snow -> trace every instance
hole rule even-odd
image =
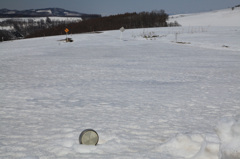
[[[240,116],[233,118],[226,118],[221,120],[218,124],[216,128],[217,133],[219,137],[221,140],[220,151],[220,155],[222,159],[238,159],[240,155]]]
[[[64,12],[65,15],[70,16],[79,16],[79,13],[74,13]]]
[[[1,25],[0,30],[10,30],[8,31],[14,30],[14,26],[2,26]]]
[[[6,12],[6,14],[15,14],[17,12],[13,11],[10,11]]]
[[[207,12],[191,14],[184,14],[169,16],[169,22],[173,22],[176,21],[182,26],[240,26],[240,19],[239,21],[240,13],[240,7],[235,7],[233,11],[231,8],[227,9],[211,11],[212,12]]]
[[[74,22],[78,22],[82,21],[82,18],[78,17],[49,17],[51,20],[58,21],[56,20],[61,21]]]
[[[40,12],[38,13],[43,12],[48,12],[46,13],[52,14],[52,11],[50,10],[38,10],[35,12]]]
[[[126,29],[120,41],[121,30],[108,31],[98,34],[79,34],[70,36],[75,42],[69,43],[59,41],[67,36],[58,36],[10,41],[0,43],[0,158],[22,158],[26,159],[65,158],[124,158],[195,159],[239,159],[240,141],[240,48],[239,43],[240,27],[218,26],[191,27],[187,26],[172,28],[131,29]],[[97,146],[80,145],[78,139],[81,132],[89,128],[96,130],[100,139]],[[142,33],[159,36],[145,39]],[[177,42],[174,36],[178,33]]]

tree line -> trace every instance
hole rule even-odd
[[[70,30],[69,34],[74,33],[78,33],[91,32],[109,30],[115,30],[120,28],[123,27],[127,29],[138,28],[160,27],[167,27],[168,14],[166,14],[164,10],[158,10],[160,11],[154,10],[156,11],[148,12],[143,12],[137,13],[135,12],[108,16],[106,17],[102,17],[85,20],[82,21],[77,23],[73,23],[61,25],[54,27],[48,28],[40,31],[34,32],[34,33],[27,36],[27,38],[37,37],[48,36],[65,34],[64,30],[67,28]]]

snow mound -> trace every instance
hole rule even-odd
[[[156,148],[156,151],[169,155],[170,155],[174,158],[178,158],[201,159],[240,159],[240,114],[239,116],[230,118],[224,118],[217,123],[216,130],[217,136],[212,134],[203,135],[199,134],[179,134],[169,140],[163,144]]]
[[[217,159],[219,146],[218,139],[216,136],[211,135],[205,136],[207,135],[195,134],[178,134],[178,135],[174,137],[162,145],[157,148],[157,152],[158,151],[165,154],[172,155],[172,157],[177,158],[182,158],[201,159],[207,158],[210,159]]]
[[[221,120],[218,124],[216,128],[216,131],[221,141],[220,150],[220,158],[223,159],[240,159],[240,115],[234,118],[225,118]]]
[[[169,22],[173,22],[176,21],[182,26],[240,26],[240,19],[239,21],[240,13],[240,7],[235,7],[237,8],[231,9],[232,8],[220,10],[208,12],[199,13],[191,14],[184,14],[174,15],[169,17]]]

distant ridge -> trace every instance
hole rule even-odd
[[[77,17],[86,18],[97,17],[101,17],[101,15],[95,14],[86,14],[73,11],[66,10],[61,8],[53,8],[35,9],[31,9],[19,11],[20,10],[11,10],[4,8],[5,9],[0,9],[0,16],[1,18],[18,17],[44,17],[49,16],[49,17],[53,16],[60,17]]]

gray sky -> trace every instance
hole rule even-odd
[[[108,15],[112,14],[116,14],[128,12],[136,12],[158,10],[163,9],[166,13],[170,14],[185,13],[190,13],[207,11],[232,7],[240,4],[240,0],[0,0],[0,8],[4,8],[21,10],[28,9],[38,9],[43,8],[56,7],[65,9],[73,11],[77,11],[83,13]]]

